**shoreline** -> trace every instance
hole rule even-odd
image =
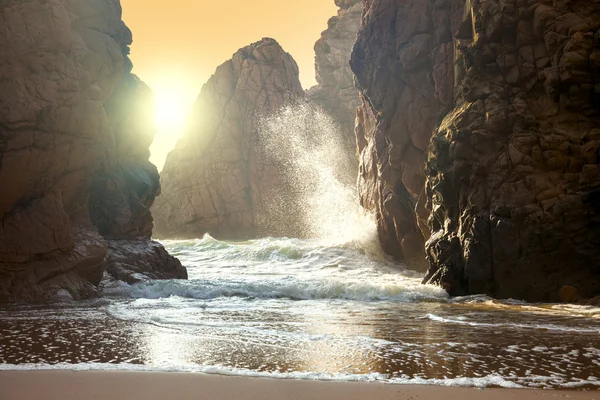
[[[561,390],[453,387],[422,385],[400,385],[372,382],[354,382],[320,381],[233,376],[197,373],[163,372],[32,370],[30,371],[4,370],[0,372],[0,400],[14,400],[42,398],[46,400],[104,400],[108,399],[147,400],[196,400],[200,399],[281,400],[357,400],[370,399],[377,400],[418,399],[423,400],[445,398],[467,400],[503,400],[507,398],[518,400],[548,400],[553,399],[600,400],[600,391],[590,390]]]

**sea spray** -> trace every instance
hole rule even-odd
[[[263,119],[259,129],[259,137],[265,148],[267,157],[280,166],[290,187],[267,200],[267,213],[261,222],[271,227],[287,223],[290,210],[297,210],[302,236],[310,238],[317,238],[330,245],[353,243],[371,256],[384,257],[377,239],[376,223],[373,216],[365,212],[359,204],[356,186],[357,167],[356,154],[348,150],[348,136],[353,132],[345,132],[325,113],[312,103],[303,102],[285,107],[277,113]]]

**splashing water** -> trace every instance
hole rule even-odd
[[[309,238],[318,238],[331,245],[354,242],[372,256],[383,256],[378,242],[375,220],[373,216],[365,212],[358,202],[358,196],[356,188],[357,162],[348,145],[350,132],[344,132],[327,114],[311,103],[304,102],[286,107],[276,114],[264,119],[261,124],[259,136],[265,147],[268,157],[283,167],[281,172],[285,177],[287,182],[294,182],[287,194],[280,194],[272,199],[268,207],[270,215],[285,215],[291,209],[301,210],[302,232]]]

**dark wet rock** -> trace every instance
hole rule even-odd
[[[517,2],[510,6],[488,1],[474,3],[463,24],[473,26],[472,37],[456,42],[456,97],[454,107],[437,127],[431,144],[427,168],[429,209],[434,210],[428,223],[433,235],[426,246],[431,266],[427,281],[435,282],[453,281],[452,294],[485,293],[498,297],[557,301],[560,287],[567,285],[575,286],[584,299],[600,293],[600,231],[599,184],[595,134],[600,124],[599,92],[595,85],[597,72],[593,61],[598,50],[596,33],[600,27],[600,3],[585,1],[572,1],[564,5],[551,5],[546,2]],[[449,254],[447,243],[457,243]]]
[[[457,28],[462,7],[447,1],[432,1],[404,3],[392,0],[365,1],[361,25],[350,63],[356,76],[356,82],[361,94],[361,106],[358,112],[356,134],[360,160],[358,183],[361,205],[376,215],[379,234],[384,250],[410,267],[423,270],[427,267],[424,244],[428,236],[424,169],[430,137],[441,113],[453,104],[453,45],[451,31]]]
[[[161,244],[155,241],[143,240],[109,240],[108,253],[104,261],[106,272],[114,278],[131,284],[146,280],[155,279],[187,279],[187,271],[176,258],[170,256]]]

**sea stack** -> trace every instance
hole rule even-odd
[[[532,301],[558,301],[561,286],[573,286],[585,299],[600,294],[600,170],[598,156],[600,130],[600,3],[581,0],[558,2],[425,1],[406,4],[391,0],[380,1],[366,0],[362,23],[351,61],[361,93],[362,102],[356,134],[361,152],[359,186],[362,204],[377,215],[380,238],[387,252],[408,263],[422,264],[426,258],[430,269],[424,282],[441,284],[453,295],[482,293],[501,298],[517,298]]]
[[[231,239],[245,239],[261,234],[261,221],[266,199],[286,189],[280,177],[279,168],[269,160],[259,136],[259,123],[262,118],[278,110],[283,106],[304,98],[304,93],[300,83],[298,66],[291,56],[273,39],[266,38],[237,51],[231,59],[218,67],[215,73],[204,86],[189,118],[187,131],[176,147],[169,155],[161,175],[163,193],[153,208],[158,236],[164,237],[202,237],[206,232],[218,238]]]
[[[314,46],[315,54],[315,76],[318,84],[307,91],[307,97],[330,115],[340,126],[344,133],[349,153],[356,159],[356,142],[354,132],[354,127],[357,109],[360,105],[359,93],[354,84],[354,74],[351,69],[349,62],[361,21],[362,5],[362,0],[335,0],[335,4],[339,7],[338,15],[331,18],[328,22],[328,26]]]
[[[135,272],[148,273],[156,277],[186,277],[185,269],[158,244],[149,241],[153,221],[147,209],[160,190],[156,170],[148,161],[148,148],[153,136],[153,127],[146,122],[152,119],[151,114],[141,119],[133,118],[141,113],[152,112],[150,92],[132,73],[128,54],[133,35],[121,20],[121,8],[118,1],[75,1],[2,2],[0,13],[0,302],[62,300],[87,298],[98,294],[98,286],[106,269],[114,265],[107,253],[114,241],[124,240],[133,245],[132,253],[122,255],[119,267],[119,277],[126,278]],[[162,260],[153,260],[152,271],[143,271],[137,260],[141,247],[162,254]]]

